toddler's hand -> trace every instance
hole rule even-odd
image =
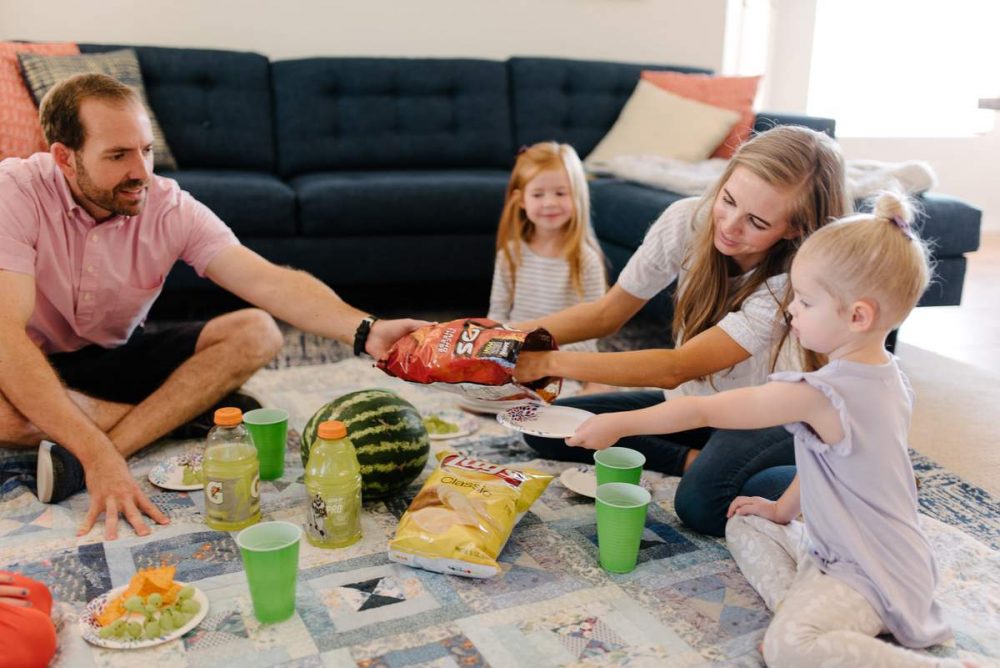
[[[565,440],[567,445],[595,450],[602,450],[611,446],[620,439],[621,434],[617,426],[617,421],[613,415],[609,414],[591,416],[578,427],[573,435]]]
[[[756,515],[779,524],[787,524],[788,521],[780,517],[778,511],[777,502],[760,497],[755,497],[739,496],[732,501],[727,512],[727,518],[731,518],[735,515]]]

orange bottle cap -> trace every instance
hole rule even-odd
[[[340,439],[347,436],[347,432],[346,427],[343,422],[337,421],[323,421],[318,428],[318,437],[322,439],[333,440]]]
[[[214,424],[221,426],[235,426],[240,424],[243,418],[242,411],[236,407],[226,407],[217,409],[214,414]]]

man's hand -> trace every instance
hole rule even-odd
[[[417,329],[430,323],[422,320],[406,319],[396,319],[392,320],[376,320],[372,326],[366,344],[365,351],[377,360],[382,357],[397,340]]]
[[[589,418],[578,427],[573,435],[565,440],[566,444],[575,447],[582,447],[593,450],[602,450],[611,446],[619,440],[623,434],[622,429],[622,416],[608,413],[594,416]]]
[[[756,497],[738,496],[732,502],[727,512],[727,518],[731,518],[735,515],[756,515],[775,523],[780,524],[788,524],[791,518],[786,518],[782,516],[777,502],[761,497]]]
[[[139,536],[147,536],[151,530],[143,519],[143,513],[162,525],[168,524],[169,520],[148,498],[139,488],[129,471],[125,461],[118,453],[105,455],[85,468],[86,483],[90,496],[90,506],[85,519],[78,532],[78,536],[85,535],[91,530],[101,513],[105,513],[105,540],[116,540],[118,532],[119,513],[121,513]]]
[[[11,575],[3,574],[0,577],[0,604],[6,604],[21,607],[30,607],[31,603],[27,599],[29,593],[28,589],[20,587],[13,586],[14,579]]]

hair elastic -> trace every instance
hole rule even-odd
[[[901,217],[897,215],[893,215],[887,220],[898,227],[903,234],[912,240],[914,236],[911,227],[910,223],[906,221]]]

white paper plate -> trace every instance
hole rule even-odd
[[[592,466],[581,466],[567,469],[559,476],[559,480],[562,485],[568,489],[580,495],[592,498],[596,497],[596,477]]]
[[[585,465],[581,465],[563,471],[559,478],[560,483],[568,489],[580,495],[592,498],[596,497],[596,490],[597,486],[595,470],[593,466]],[[648,478],[644,476],[640,479],[640,486],[652,492],[652,487]]]
[[[185,484],[183,479],[184,467],[187,466],[200,469],[202,464],[202,456],[198,454],[186,454],[172,457],[158,464],[151,469],[148,476],[150,482],[161,488],[176,491],[190,491],[203,489],[203,483]]]
[[[196,627],[206,617],[209,607],[209,603],[205,594],[195,586],[193,599],[199,604],[200,610],[183,626],[156,638],[148,639],[126,640],[114,638],[101,638],[98,634],[100,626],[95,619],[109,602],[117,597],[127,589],[128,585],[123,585],[97,597],[88,603],[84,611],[80,614],[79,623],[83,638],[88,642],[97,646],[113,649],[138,649],[158,645],[180,637]],[[175,582],[184,587],[184,583]]]
[[[463,409],[474,413],[497,414],[510,408],[519,406],[531,400],[520,400],[495,401],[471,398],[462,396],[458,400],[458,405]]]
[[[595,414],[581,409],[565,406],[549,405],[538,402],[529,402],[524,404],[510,408],[497,415],[497,420],[503,425],[526,434],[543,437],[564,439],[572,436],[579,425]]]
[[[468,435],[476,431],[479,426],[478,418],[458,410],[442,410],[440,411],[433,411],[421,414],[422,418],[432,417],[433,416],[450,423],[454,424],[458,427],[457,431],[445,433],[433,433],[428,430],[428,435],[431,440],[444,440],[456,438]]]

